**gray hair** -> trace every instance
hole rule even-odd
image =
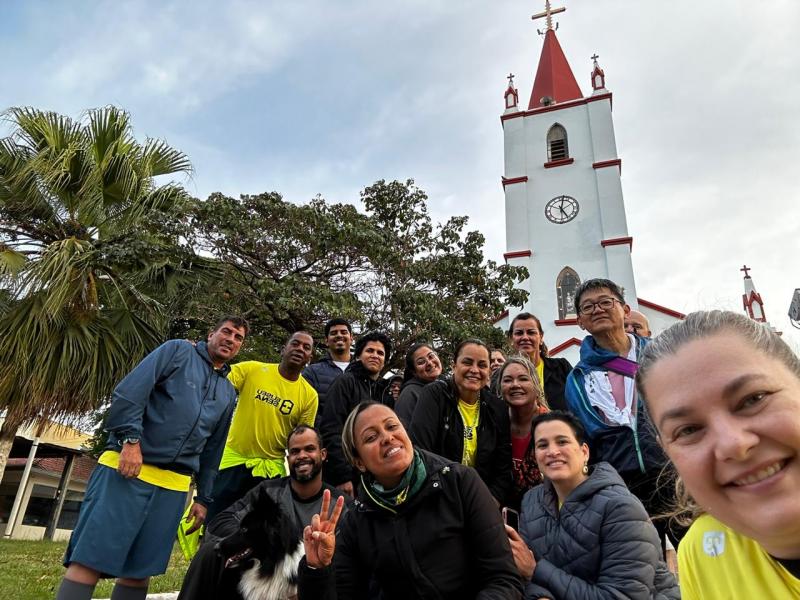
[[[495,391],[497,395],[502,398],[502,378],[505,371],[509,365],[516,364],[521,365],[528,373],[531,378],[537,398],[538,404],[545,407],[549,410],[550,408],[543,391],[537,372],[536,367],[528,357],[523,355],[514,355],[507,358],[505,363],[500,367],[496,383]]]
[[[636,378],[637,389],[641,398],[647,403],[647,398],[644,392],[646,381],[652,369],[661,359],[673,355],[682,347],[691,342],[723,333],[731,333],[741,336],[752,348],[780,361],[800,379],[800,359],[782,339],[768,325],[753,320],[742,314],[723,310],[693,312],[682,321],[671,326],[646,346],[639,360],[639,366]],[[660,516],[673,517],[680,523],[688,526],[696,517],[705,512],[689,494],[680,476],[676,472],[675,479],[675,502],[669,511]],[[674,465],[668,468],[674,470]]]

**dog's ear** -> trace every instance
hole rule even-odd
[[[281,514],[281,510],[279,505],[265,489],[261,488],[256,496],[254,504],[254,510],[265,518],[265,520],[276,520]]]

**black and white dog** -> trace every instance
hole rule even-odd
[[[238,569],[241,573],[238,589],[244,600],[285,600],[297,594],[297,576],[299,563],[304,554],[302,534],[294,522],[263,489],[257,496],[253,508],[243,518],[237,531],[217,543],[216,549],[225,561],[225,569]]]

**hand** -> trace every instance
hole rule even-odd
[[[531,580],[536,566],[536,562],[532,552],[517,531],[507,525],[505,527],[510,543],[515,564],[521,577],[527,581]]]
[[[352,481],[347,481],[336,486],[337,489],[348,495],[352,497],[354,496],[354,490],[353,486]]]
[[[344,498],[340,496],[333,507],[332,515],[328,516],[331,496],[330,490],[326,489],[323,495],[320,513],[313,516],[311,524],[305,527],[303,534],[303,541],[307,563],[310,567],[321,568],[329,566],[332,562],[335,549],[335,529],[343,508]]]
[[[185,531],[185,535],[189,535],[195,532],[204,524],[207,513],[207,508],[201,504],[193,502],[185,519],[187,523],[194,521],[191,527]]]
[[[130,444],[132,443],[123,443],[119,459],[119,463],[117,469],[122,476],[128,478],[134,478],[138,476],[141,470],[142,462],[142,456],[140,443]]]

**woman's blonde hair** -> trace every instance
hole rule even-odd
[[[521,365],[527,372],[532,380],[535,392],[537,396],[536,401],[539,406],[543,406],[549,410],[550,408],[541,385],[535,365],[532,362],[527,356],[521,355],[514,355],[507,358],[505,363],[500,367],[495,386],[495,391],[498,396],[502,398],[502,378],[505,371],[510,365],[515,364]]]
[[[711,337],[718,334],[731,333],[741,336],[753,350],[761,352],[780,361],[800,379],[800,359],[779,335],[766,324],[755,321],[742,314],[724,310],[694,311],[682,321],[674,324],[646,345],[639,359],[639,366],[636,376],[636,383],[639,396],[648,404],[645,392],[646,383],[651,371],[660,360],[673,355],[681,348],[690,342]],[[674,473],[663,472],[665,477],[675,477],[675,506],[664,516],[673,517],[682,524],[688,524],[705,511],[692,498],[674,466],[670,466]],[[655,429],[660,439],[660,432]]]

